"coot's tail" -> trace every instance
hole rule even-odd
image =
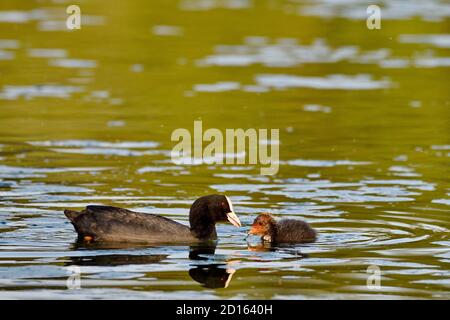
[[[64,210],[64,213],[68,219],[72,222],[74,222],[75,219],[81,214],[83,213],[81,212],[70,210],[66,210],[68,209]]]

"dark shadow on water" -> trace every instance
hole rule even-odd
[[[167,258],[169,255],[142,255],[120,254],[115,254],[111,255],[86,256],[82,257],[70,257],[70,261],[67,265],[90,266],[113,266],[128,265],[147,264],[151,264],[158,263]]]

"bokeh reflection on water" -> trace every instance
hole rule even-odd
[[[118,298],[192,299],[391,298],[449,298],[450,284],[450,169],[449,29],[450,7],[446,0],[383,1],[381,30],[370,31],[365,26],[366,1],[297,1],[201,0],[116,2],[109,7],[100,1],[80,1],[83,29],[70,32],[65,28],[65,4],[53,1],[4,1],[0,4],[0,298]],[[218,226],[219,242],[205,247],[175,246],[79,245],[75,233],[62,212],[64,208],[81,208],[89,204],[107,204],[163,215],[186,224],[189,206],[197,196],[217,192],[229,194],[244,226],[240,230],[226,224]],[[280,172],[274,176],[262,176],[255,165],[174,165],[170,159],[171,133],[175,128],[192,128],[193,121],[201,119],[205,128],[280,128]],[[271,212],[278,218],[293,217],[307,220],[320,232],[317,243],[270,248],[254,237],[244,240],[248,226],[260,212]],[[382,270],[381,289],[375,290],[367,288],[367,266],[376,265]],[[81,290],[67,290],[67,282],[72,265],[80,268]]]

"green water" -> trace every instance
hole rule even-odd
[[[212,298],[266,299],[281,298],[394,298],[450,298],[450,216],[450,89],[450,4],[445,1],[391,1],[383,5],[381,30],[367,29],[365,1],[336,4],[332,1],[193,1],[78,1],[82,14],[81,30],[67,31],[65,9],[69,2],[3,0],[0,4],[0,298],[156,298],[161,299]],[[216,248],[190,248],[186,246],[125,247],[79,247],[72,227],[61,212],[65,208],[79,209],[88,204],[107,204],[164,215],[186,224],[190,204],[199,196],[211,193],[225,193],[230,197],[244,227],[237,229],[228,224],[218,225],[219,241]],[[280,169],[275,176],[261,176],[260,165],[173,165],[170,156],[172,131],[178,128],[193,130],[194,120],[202,120],[204,128],[280,129]],[[259,212],[271,212],[278,218],[292,217],[306,220],[320,233],[317,243],[279,248],[263,248],[257,238],[243,240],[249,225]],[[381,288],[367,287],[367,268],[373,264],[381,270]],[[81,268],[81,289],[71,290],[66,287],[71,265]]]

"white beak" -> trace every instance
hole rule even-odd
[[[239,219],[235,213],[234,212],[232,203],[228,196],[225,196],[227,200],[229,207],[229,208],[231,211],[227,213],[227,218],[230,223],[237,227],[241,227],[241,223]]]
[[[227,214],[227,218],[230,223],[237,227],[241,227],[241,224],[240,220],[234,212],[230,212],[228,213]]]

